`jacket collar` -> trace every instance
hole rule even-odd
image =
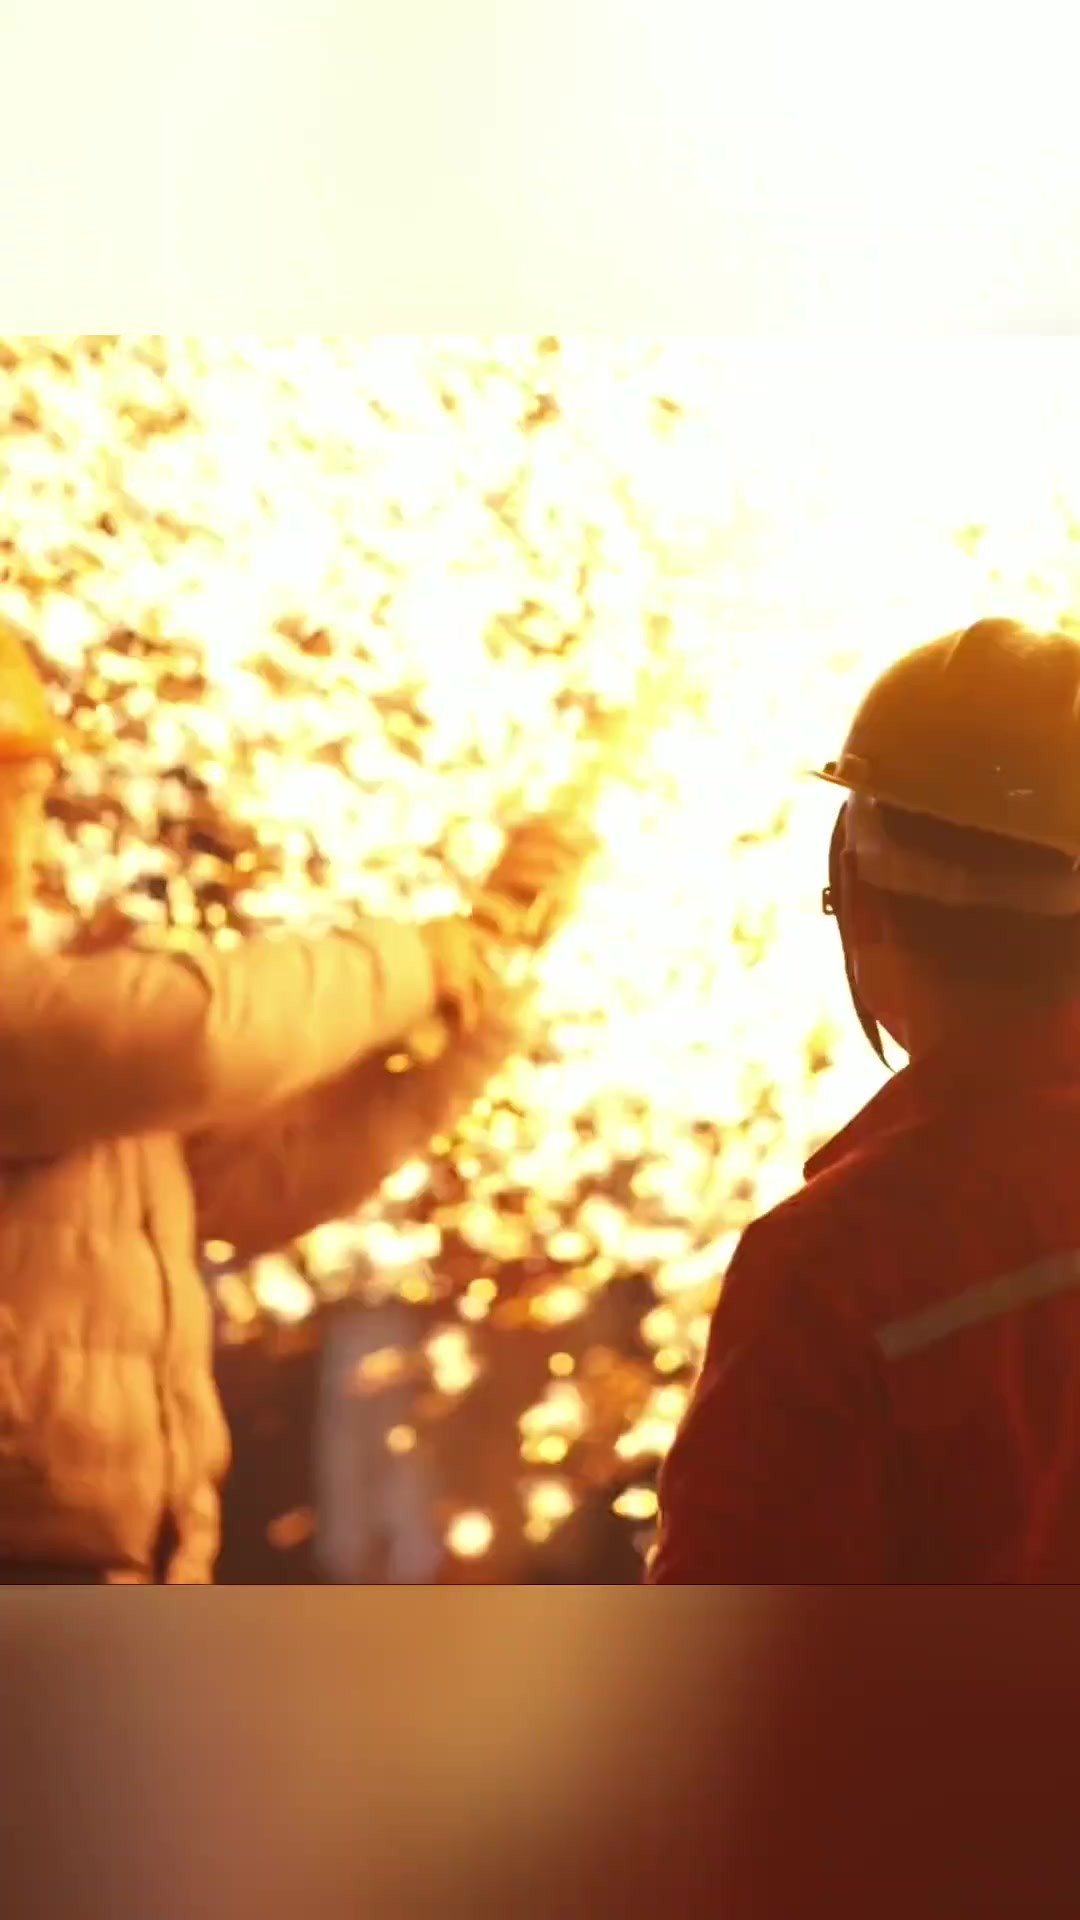
[[[868,1147],[889,1134],[932,1119],[948,1107],[1013,1086],[1028,1092],[1069,1081],[1080,1081],[1080,999],[1063,1008],[1019,1016],[997,1031],[990,1046],[984,1037],[961,1036],[898,1072],[838,1134],[810,1158],[804,1169],[805,1180],[811,1180],[851,1154]]]

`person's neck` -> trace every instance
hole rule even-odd
[[[1021,1022],[1038,1018],[1038,1008],[1007,992],[930,993],[913,1003],[907,1011],[902,1032],[896,1036],[913,1064],[944,1051],[992,1048],[999,1042],[1003,1032]]]

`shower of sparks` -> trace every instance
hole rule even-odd
[[[725,1268],[745,1222],[797,1186],[806,1155],[878,1085],[879,1074],[847,1012],[834,932],[818,913],[830,802],[800,771],[836,752],[847,713],[873,673],[901,647],[995,610],[1055,623],[1076,605],[1080,487],[1080,357],[913,352],[889,369],[863,358],[636,343],[30,336],[0,341],[5,480],[0,511],[0,610],[33,633],[61,704],[87,736],[54,807],[41,934],[60,940],[109,901],[175,942],[200,931],[226,944],[267,925],[343,923],[358,912],[430,914],[454,908],[499,853],[504,823],[543,803],[579,766],[593,715],[630,699],[643,662],[679,676],[683,691],[597,798],[602,853],[573,920],[546,953],[538,986],[546,1043],[514,1060],[454,1135],[397,1170],[369,1207],[244,1274],[207,1249],[230,1325],[303,1321],[319,1303],[361,1283],[434,1313],[411,1352],[367,1356],[356,1392],[418,1379],[427,1411],[465,1413],[480,1384],[516,1379],[509,1356],[523,1337],[550,1345],[547,1388],[505,1414],[517,1458],[497,1514],[460,1500],[446,1538],[455,1556],[484,1560],[507,1529],[539,1543],[566,1522],[605,1472],[618,1479],[617,1513],[646,1524],[656,1509],[647,1474],[666,1453],[684,1410]],[[385,1444],[404,1454],[425,1437],[399,1424]],[[630,1282],[649,1296],[613,1333]]]
[[[481,1511],[468,1511],[457,1514],[449,1525],[446,1534],[446,1543],[452,1553],[462,1560],[480,1559],[488,1552],[494,1539],[494,1525],[489,1515]]]

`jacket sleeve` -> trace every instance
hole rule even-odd
[[[168,1131],[182,1134],[280,1103],[343,1071],[361,1057],[388,1044],[433,1007],[435,990],[424,943],[415,927],[371,921],[350,934],[258,939],[226,952],[207,944],[179,955],[119,950],[81,959],[20,951],[0,954],[0,1158],[52,1157],[98,1139]]]
[[[772,1240],[767,1219],[746,1232],[724,1282],[697,1391],[660,1476],[660,1539],[648,1576],[649,1584],[797,1584],[889,1581],[894,1578],[893,1440],[886,1399],[869,1342],[815,1291],[812,1274],[800,1266],[796,1251]]]
[[[372,1196],[391,1172],[427,1148],[433,1136],[448,1129],[477,1098],[520,1040],[524,1002],[507,997],[489,1011],[473,1034],[458,1037],[438,1062],[399,1074],[389,1072],[381,1059],[362,1061],[336,1080],[294,1098],[250,1123],[208,1129],[187,1140],[187,1158],[194,1192],[199,1239],[228,1242],[242,1262],[283,1246],[321,1224],[348,1216]]]

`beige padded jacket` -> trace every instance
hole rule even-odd
[[[228,952],[209,947],[179,956],[121,950],[81,959],[0,948],[0,1559],[106,1568],[121,1578],[149,1577],[161,1525],[169,1519],[178,1542],[166,1576],[173,1583],[211,1580],[219,1539],[218,1486],[228,1464],[228,1437],[213,1382],[211,1312],[197,1261],[201,1241],[228,1240],[246,1260],[352,1210],[474,1098],[513,1045],[514,1019],[508,1002],[434,1065],[399,1076],[386,1073],[381,1054],[433,1004],[434,987],[425,947],[413,928],[376,921],[349,935],[261,940]]]

